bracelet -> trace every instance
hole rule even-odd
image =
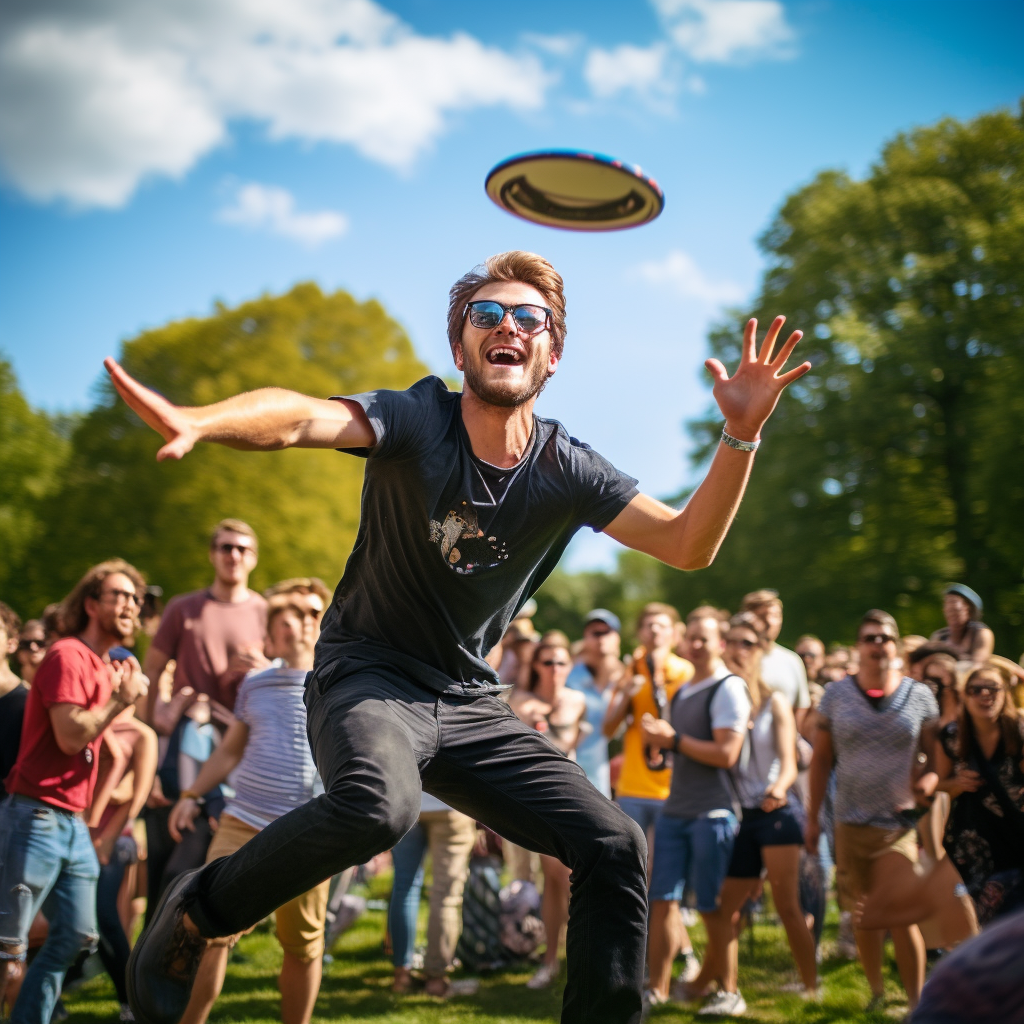
[[[202,795],[190,790],[184,790],[180,792],[179,799],[189,799],[201,804],[203,801]]]
[[[726,432],[723,427],[721,437],[721,441],[730,447],[738,451],[751,453],[756,452],[761,442],[760,436],[753,441],[744,441],[736,438]]]

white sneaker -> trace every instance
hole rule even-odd
[[[531,978],[526,983],[526,987],[532,990],[536,990],[546,988],[552,982],[559,972],[558,964],[554,965],[544,963],[539,967]]]
[[[712,995],[696,1013],[700,1016],[739,1016],[745,1014],[747,1007],[745,1001],[739,992],[726,992],[720,990]]]
[[[681,956],[682,964],[682,969],[680,976],[684,982],[689,983],[693,982],[699,975],[701,968],[701,963],[691,949]]]

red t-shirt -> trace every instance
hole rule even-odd
[[[72,704],[91,710],[106,705],[112,694],[110,667],[79,639],[69,636],[54,643],[37,670],[26,704],[18,758],[5,783],[6,791],[33,798],[71,812],[82,812],[91,801],[97,774],[99,748],[103,736],[97,736],[86,748],[74,755],[65,754],[58,746],[48,710],[58,704]]]

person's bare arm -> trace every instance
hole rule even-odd
[[[780,759],[780,769],[778,778],[766,794],[762,809],[766,811],[774,810],[786,804],[788,791],[796,780],[798,774],[796,752],[796,738],[797,732],[795,716],[788,702],[782,694],[774,693],[771,698],[774,731],[776,744]]]
[[[809,853],[817,855],[820,836],[819,814],[835,759],[830,724],[820,718],[814,740],[814,751],[809,771],[809,791],[808,821],[805,832],[805,843]]]
[[[67,755],[76,755],[86,748],[109,724],[126,707],[147,693],[147,682],[137,662],[133,659],[111,667],[113,682],[113,692],[111,698],[101,707],[89,710],[79,705],[63,703],[53,705],[49,710],[50,721],[58,747]]]
[[[644,552],[674,567],[686,570],[703,568],[711,564],[732,523],[745,490],[753,462],[753,454],[736,450],[720,442],[707,476],[680,512],[644,494],[637,495],[603,531],[627,547]],[[780,316],[773,320],[759,354],[756,350],[756,320],[751,319],[745,329],[740,364],[730,379],[720,361],[711,358],[704,363],[714,378],[713,394],[725,419],[725,431],[741,441],[758,440],[761,428],[774,409],[784,388],[812,368],[808,361],[785,373],[781,372],[802,334],[794,331],[773,359],[774,345],[785,319]]]
[[[134,778],[133,792],[129,806],[129,820],[134,820],[140,814],[148,799],[155,777],[158,760],[158,741],[156,732],[143,722],[135,722],[139,735],[133,750],[132,767]]]
[[[972,655],[972,661],[977,666],[983,665],[986,661],[992,657],[994,650],[994,634],[992,630],[986,627],[979,630],[975,646]]]
[[[633,698],[643,686],[645,681],[644,677],[638,674],[631,675],[627,672],[622,678],[611,698],[602,725],[602,732],[608,738],[612,738],[631,711]]]
[[[324,448],[356,448],[374,446],[376,438],[364,411],[356,402],[318,399],[280,388],[264,388],[238,395],[208,406],[192,407],[176,406],[134,379],[114,359],[107,357],[104,364],[117,391],[134,412],[148,425],[161,435],[166,443],[157,453],[157,460],[180,459],[200,441],[212,442],[243,450],[277,450],[289,447]]]
[[[713,740],[700,740],[685,734],[677,734],[669,722],[646,713],[641,718],[641,728],[645,745],[675,751],[699,763],[718,768],[732,768],[738,760],[743,746],[744,734],[729,728],[717,728],[712,730]]]
[[[144,713],[140,716],[141,720],[149,724],[154,724],[154,710],[156,703],[160,701],[159,684],[161,676],[171,657],[151,643],[143,659],[143,672],[153,684],[144,704]]]

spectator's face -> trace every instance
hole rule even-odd
[[[316,593],[310,590],[297,591],[287,591],[288,602],[301,609],[304,614],[306,631],[306,640],[312,646],[319,636],[323,616],[325,608],[323,599]]]
[[[87,599],[85,605],[90,620],[94,621],[105,634],[116,638],[119,643],[132,638],[137,624],[137,614],[140,603],[140,598],[136,591],[135,585],[129,577],[121,573],[112,573],[103,581],[98,597]]]
[[[919,664],[920,679],[931,688],[935,697],[939,700],[948,689],[955,693],[956,678],[950,668],[941,661],[936,659],[926,659]]]
[[[273,658],[282,658],[286,660],[293,660],[308,651],[311,647],[308,623],[312,620],[289,610],[280,613],[274,617],[266,646],[268,655]]]
[[[952,628],[962,628],[971,620],[972,606],[968,601],[958,594],[951,593],[945,595],[943,601],[943,613],[947,623]]]
[[[608,657],[618,657],[620,653],[620,635],[604,622],[596,621],[590,623],[585,627],[583,635],[583,655],[589,661],[598,661]]]
[[[868,622],[861,626],[858,636],[858,646],[859,664],[866,666],[870,665],[880,670],[886,664],[896,659],[898,652],[897,648],[898,638],[889,626],[881,623]]]
[[[539,647],[535,652],[532,665],[538,676],[538,682],[540,686],[551,685],[557,690],[564,686],[572,667],[572,662],[569,652],[561,647]]]
[[[993,721],[997,719],[1002,712],[1006,699],[1006,693],[1004,683],[999,673],[993,670],[983,669],[972,674],[968,680],[964,692],[965,705],[972,718]]]
[[[804,640],[796,647],[796,652],[803,662],[808,679],[812,681],[816,680],[825,664],[825,651],[824,646],[820,641]]]
[[[41,624],[34,623],[24,626],[18,639],[17,650],[17,660],[23,671],[26,666],[36,669],[43,659],[46,653],[45,634]]]
[[[760,642],[756,633],[751,629],[745,626],[734,626],[727,632],[725,643],[725,662],[730,669],[740,675],[749,678],[760,656]]]
[[[702,618],[687,624],[685,639],[686,657],[699,669],[706,669],[723,655],[724,645],[718,621],[712,618]]]
[[[638,629],[638,638],[648,651],[661,650],[671,648],[675,641],[675,624],[667,613],[645,616]]]
[[[211,548],[210,557],[218,581],[227,585],[246,585],[250,574],[257,564],[257,555],[254,538],[246,535],[223,529],[218,534]]]
[[[783,615],[781,602],[773,601],[750,610],[765,623],[766,634],[769,641],[774,642],[779,636],[783,623]]]

